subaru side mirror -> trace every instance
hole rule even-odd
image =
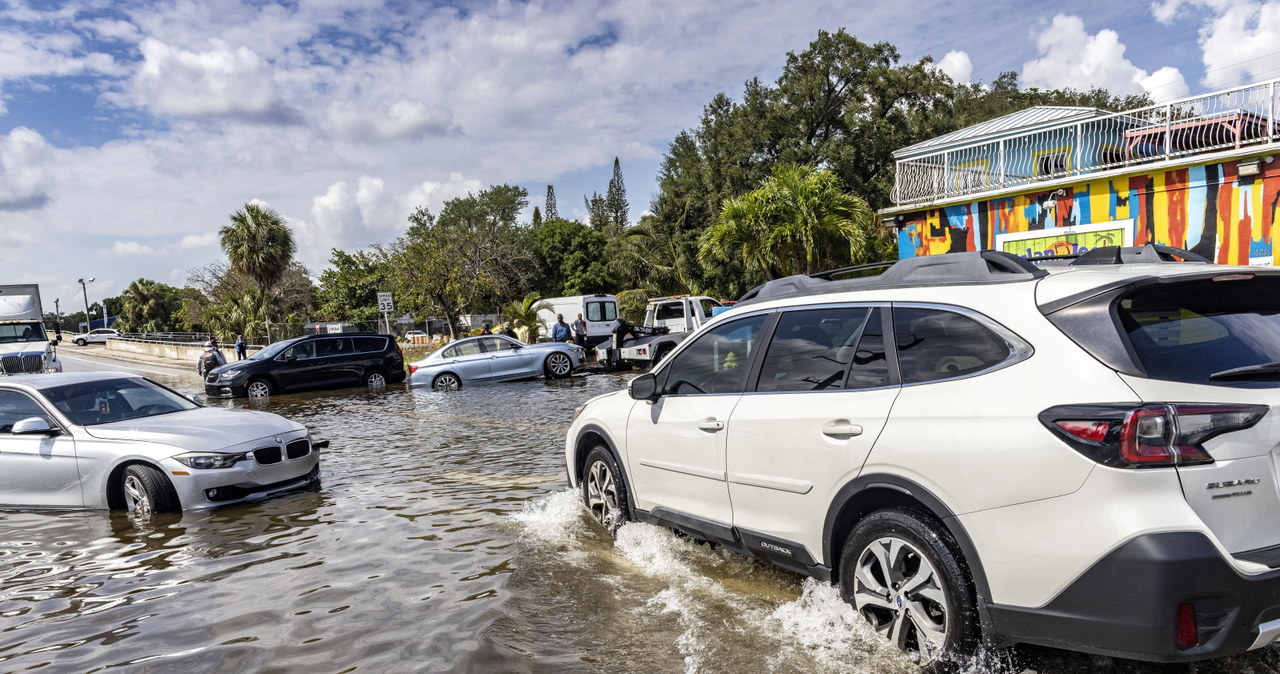
[[[629,394],[632,399],[653,402],[657,401],[659,397],[657,390],[657,379],[655,375],[651,373],[647,373],[639,376],[631,380],[628,385]]]

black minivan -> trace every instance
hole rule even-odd
[[[310,335],[274,343],[244,360],[231,362],[207,372],[205,380],[206,396],[219,398],[238,397],[264,397],[272,394],[310,389],[337,388],[362,385],[374,388],[403,381],[405,377],[403,354],[392,336],[374,333],[338,333]]]

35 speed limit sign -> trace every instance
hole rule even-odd
[[[384,313],[389,313],[394,311],[392,293],[388,292],[377,292],[378,311]]]

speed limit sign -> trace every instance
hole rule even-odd
[[[384,313],[389,313],[394,311],[392,293],[388,292],[377,292],[378,311]]]

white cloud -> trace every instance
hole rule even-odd
[[[1218,0],[1208,3],[1215,16],[1201,29],[1200,41],[1206,73],[1202,82],[1206,87],[1223,88],[1243,84],[1280,75],[1280,1],[1254,2],[1239,0]]]
[[[1157,102],[1186,96],[1187,88],[1185,81],[1178,85],[1180,74],[1177,68],[1163,67],[1154,75],[1136,66],[1125,57],[1126,48],[1115,31],[1104,29],[1089,36],[1080,17],[1058,14],[1037,38],[1037,46],[1040,58],[1024,63],[1021,81],[1028,86],[1047,88],[1070,88],[1087,91],[1098,86],[1114,94],[1137,94],[1147,92]]]
[[[134,241],[115,241],[111,249],[111,253],[118,255],[131,256],[152,256],[161,254],[161,251],[151,246]]]
[[[968,84],[971,80],[973,67],[969,55],[963,51],[949,51],[937,64],[936,68],[946,74],[958,84]]]
[[[1160,0],[1151,4],[1151,11],[1154,18],[1162,24],[1167,25],[1171,24],[1176,16],[1180,8],[1185,2],[1185,0]]]
[[[212,231],[201,234],[193,234],[182,237],[178,243],[178,249],[183,251],[217,249],[220,244],[219,236],[217,232]]]
[[[244,46],[235,47],[219,39],[210,39],[210,49],[203,51],[191,51],[169,45],[153,38],[146,38],[140,46],[144,60],[134,77],[131,90],[134,100],[160,116],[228,118],[277,123],[294,121],[297,113],[286,107],[274,80],[270,66],[252,50]],[[113,97],[116,102],[123,102],[120,97]]]
[[[329,107],[328,116],[337,136],[343,140],[356,141],[379,141],[421,138],[425,136],[438,136],[456,132],[451,111],[447,107],[428,104],[422,101],[401,96],[373,108],[350,101],[336,102]]]
[[[50,199],[46,173],[53,160],[53,150],[39,133],[26,127],[17,127],[6,136],[0,137],[0,212],[34,210],[43,207]]]

